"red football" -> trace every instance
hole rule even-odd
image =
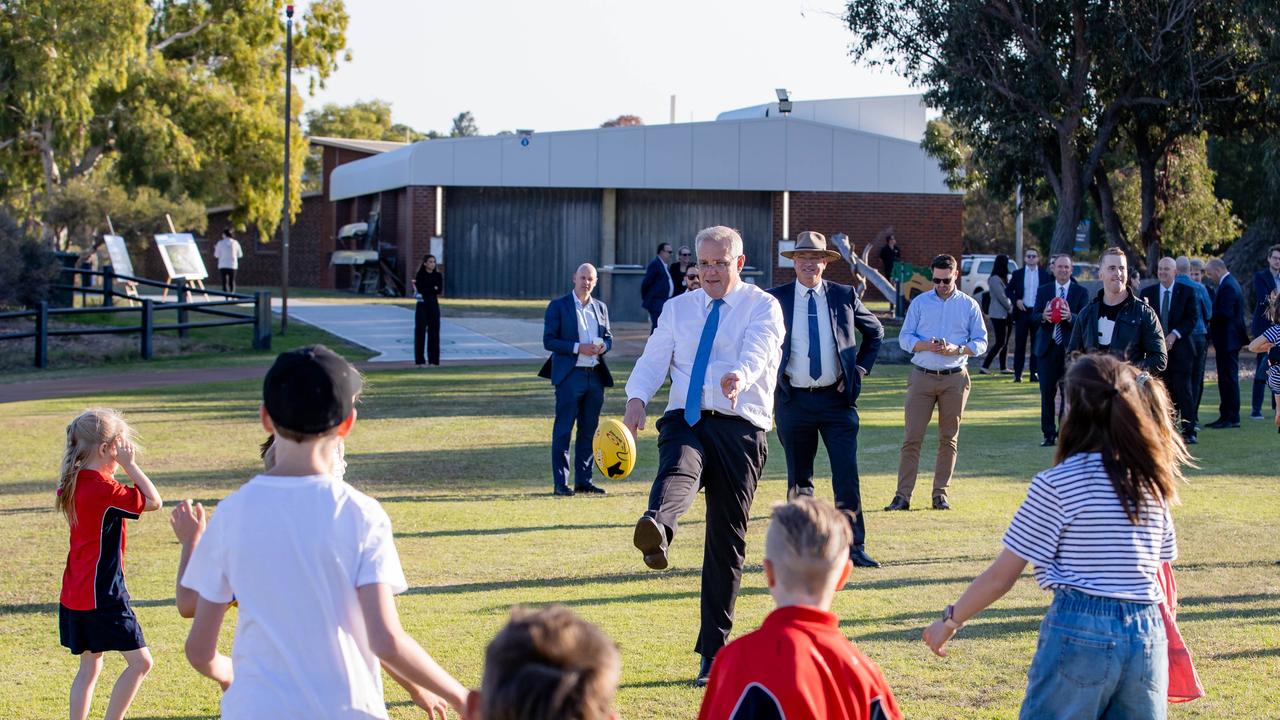
[[[1063,312],[1069,307],[1063,298],[1055,297],[1049,302],[1050,312],[1050,318],[1052,323],[1060,323],[1063,319]]]

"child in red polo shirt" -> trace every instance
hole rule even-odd
[[[852,566],[847,553],[852,541],[848,520],[830,504],[808,497],[775,506],[766,538],[764,569],[769,590],[777,605],[760,629],[730,643],[716,655],[698,720],[773,720],[821,718],[828,720],[901,720],[902,716],[890,689],[878,667],[867,658],[839,631],[839,618],[829,611],[836,591],[845,584]]]
[[[130,604],[123,573],[126,519],[138,519],[142,512],[158,510],[163,503],[153,483],[136,464],[132,430],[120,414],[112,409],[87,410],[69,423],[55,508],[64,514],[70,525],[70,547],[64,572],[59,609],[60,642],[80,658],[80,666],[70,690],[70,719],[81,720],[87,717],[96,682],[103,666],[103,652],[120,651],[128,664],[113,688],[104,718],[112,720],[123,717],[153,662]],[[133,482],[132,488],[120,484],[113,477],[121,467]]]

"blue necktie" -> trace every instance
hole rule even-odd
[[[705,376],[718,326],[720,306],[724,303],[724,299],[715,299],[712,304],[712,308],[704,324],[689,382],[684,409],[684,416],[687,424],[692,427],[701,419],[701,405]]]
[[[807,309],[808,319],[808,341],[809,375],[816,382],[822,375],[821,355],[817,307],[814,290],[810,289],[808,293],[808,305]]]
[[[1053,339],[1055,344],[1062,345],[1064,341],[1064,332],[1061,323],[1054,324],[1053,333]],[[1065,300],[1065,288],[1059,287],[1059,298]]]

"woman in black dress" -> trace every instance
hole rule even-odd
[[[434,255],[429,254],[424,257],[422,264],[415,275],[414,284],[415,294],[417,299],[415,315],[414,353],[416,366],[422,367],[429,361],[431,365],[440,366],[440,345],[441,317],[438,299],[443,293],[443,278]],[[424,358],[424,334],[426,339],[426,354]]]

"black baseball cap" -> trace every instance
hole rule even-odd
[[[313,345],[281,353],[265,376],[263,388],[263,403],[274,424],[281,428],[303,434],[322,434],[341,424],[353,412],[355,396],[361,391],[363,382],[357,370],[343,358],[323,345]]]

